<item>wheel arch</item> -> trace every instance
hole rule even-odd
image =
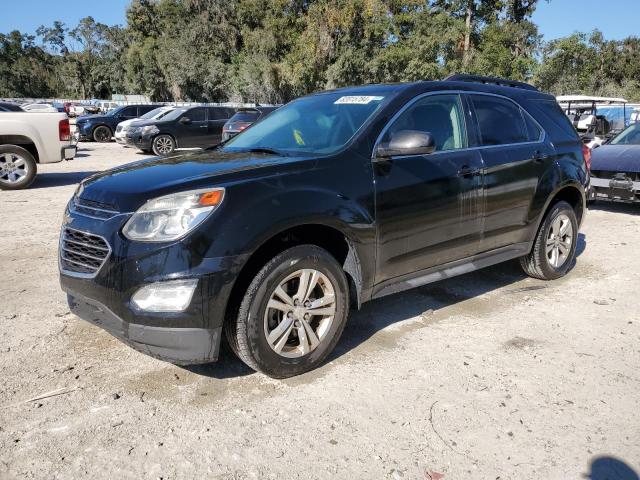
[[[22,135],[0,135],[0,145],[11,145],[23,148],[33,155],[36,163],[40,163],[39,154],[38,149],[35,142],[30,138],[26,136]]]
[[[287,249],[298,245],[309,244],[324,248],[337,260],[345,272],[349,285],[351,303],[359,308],[362,302],[362,288],[363,282],[359,256],[353,243],[346,234],[335,227],[320,223],[306,223],[289,227],[274,234],[260,244],[253,252],[244,264],[237,277],[232,288],[225,310],[225,322],[234,318],[243,296],[250,283],[258,272],[271,258]]]
[[[151,144],[153,149],[153,142],[155,141],[157,137],[162,136],[166,136],[170,137],[173,141],[175,146],[174,145],[174,149],[175,149],[179,148],[176,136],[171,133],[167,132],[160,132],[153,136],[151,140]]]
[[[98,128],[103,127],[107,128],[110,131],[112,138],[114,134],[114,129],[111,128],[108,124],[104,123],[100,123],[95,125],[94,125],[92,129],[91,130],[91,138],[93,138],[95,131]]]

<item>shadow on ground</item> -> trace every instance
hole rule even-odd
[[[56,187],[76,184],[85,178],[97,172],[95,171],[84,171],[80,172],[49,173],[38,174],[30,188],[32,189]]]
[[[609,212],[616,213],[622,213],[632,215],[640,215],[640,204],[631,204],[627,203],[602,201],[599,200],[594,203],[590,204],[588,208],[589,210]]]
[[[391,325],[420,315],[429,310],[439,310],[519,282],[527,278],[517,261],[511,261],[461,276],[445,280],[364,303],[361,310],[352,309],[343,334],[338,344],[326,361],[334,361],[369,340],[373,335]],[[186,368],[196,374],[222,379],[250,374],[254,372],[244,365],[224,342],[221,350],[218,363],[188,367]],[[543,282],[505,292],[508,294],[547,288]],[[586,239],[584,234],[579,234],[577,248],[577,256],[581,255],[586,247]]]
[[[582,477],[592,480],[640,480],[640,478],[635,470],[622,460],[608,456],[594,458],[590,465],[590,472]]]

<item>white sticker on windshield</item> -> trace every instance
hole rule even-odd
[[[334,102],[334,104],[367,104],[373,101],[379,101],[383,99],[383,96],[343,96]]]

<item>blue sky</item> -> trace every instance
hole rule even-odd
[[[544,0],[540,0],[538,8],[533,18],[546,40],[568,35],[576,31],[589,32],[596,28],[604,32],[606,39],[619,39],[631,35],[640,35],[640,0],[552,0],[548,3]],[[52,25],[54,20],[60,19],[69,26],[75,26],[80,18],[90,15],[100,22],[111,25],[125,23],[125,9],[130,0],[0,0],[1,5],[0,22],[0,32],[5,33],[15,29],[33,33],[39,25]]]

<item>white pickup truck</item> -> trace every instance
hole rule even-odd
[[[15,112],[0,112],[0,190],[13,190],[26,188],[34,181],[37,171],[37,164],[51,163],[74,159],[76,152],[76,148],[72,143],[72,136],[68,117],[63,113],[37,113]]]

